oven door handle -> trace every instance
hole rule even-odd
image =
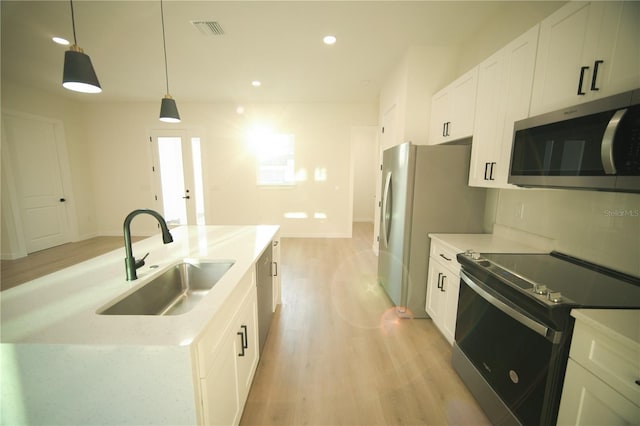
[[[499,309],[504,313],[528,328],[555,344],[560,342],[562,336],[562,332],[551,329],[545,325],[527,316],[506,303],[500,300],[482,288],[475,282],[462,270],[460,272],[460,278],[479,295],[492,305]]]

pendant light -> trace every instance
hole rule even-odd
[[[63,87],[70,90],[86,93],[100,93],[102,90],[96,74],[92,65],[90,57],[84,53],[82,48],[77,45],[73,4],[72,0],[70,0],[74,44],[70,46],[69,50],[65,52],[65,56],[63,74]]]
[[[160,117],[160,121],[171,123],[176,123],[180,122],[180,118],[175,100],[171,96],[169,93],[168,72],[167,62],[166,45],[164,22],[163,5],[162,0],[160,0],[162,27],[165,68],[166,88],[166,93],[161,102]]]

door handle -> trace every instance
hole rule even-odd
[[[588,66],[584,66],[582,67],[581,67],[579,79],[577,95],[585,95],[586,93],[582,91],[583,82],[584,78],[585,71],[589,69],[589,67]]]
[[[190,199],[190,196],[186,195],[188,196],[184,196],[181,198],[186,199]]]

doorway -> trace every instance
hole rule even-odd
[[[153,164],[154,181],[158,189],[156,197],[162,207],[163,215],[168,225],[176,226],[183,225],[205,225],[205,220],[202,169],[201,141],[199,137],[193,136],[189,137],[185,131],[171,131],[159,130],[153,132],[151,139],[153,150]]]

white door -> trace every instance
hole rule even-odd
[[[8,114],[3,114],[3,121],[5,145],[8,150],[9,166],[17,203],[18,220],[22,231],[26,252],[30,253],[66,243],[71,241],[66,202],[70,194],[65,194],[60,162],[63,154],[59,147],[62,142],[61,124],[41,119]]]
[[[156,131],[150,139],[153,145],[154,163],[153,171],[159,190],[156,198],[162,206],[163,216],[169,225],[204,225],[204,200],[203,195],[200,138],[196,137],[187,137],[185,131],[177,131]]]

